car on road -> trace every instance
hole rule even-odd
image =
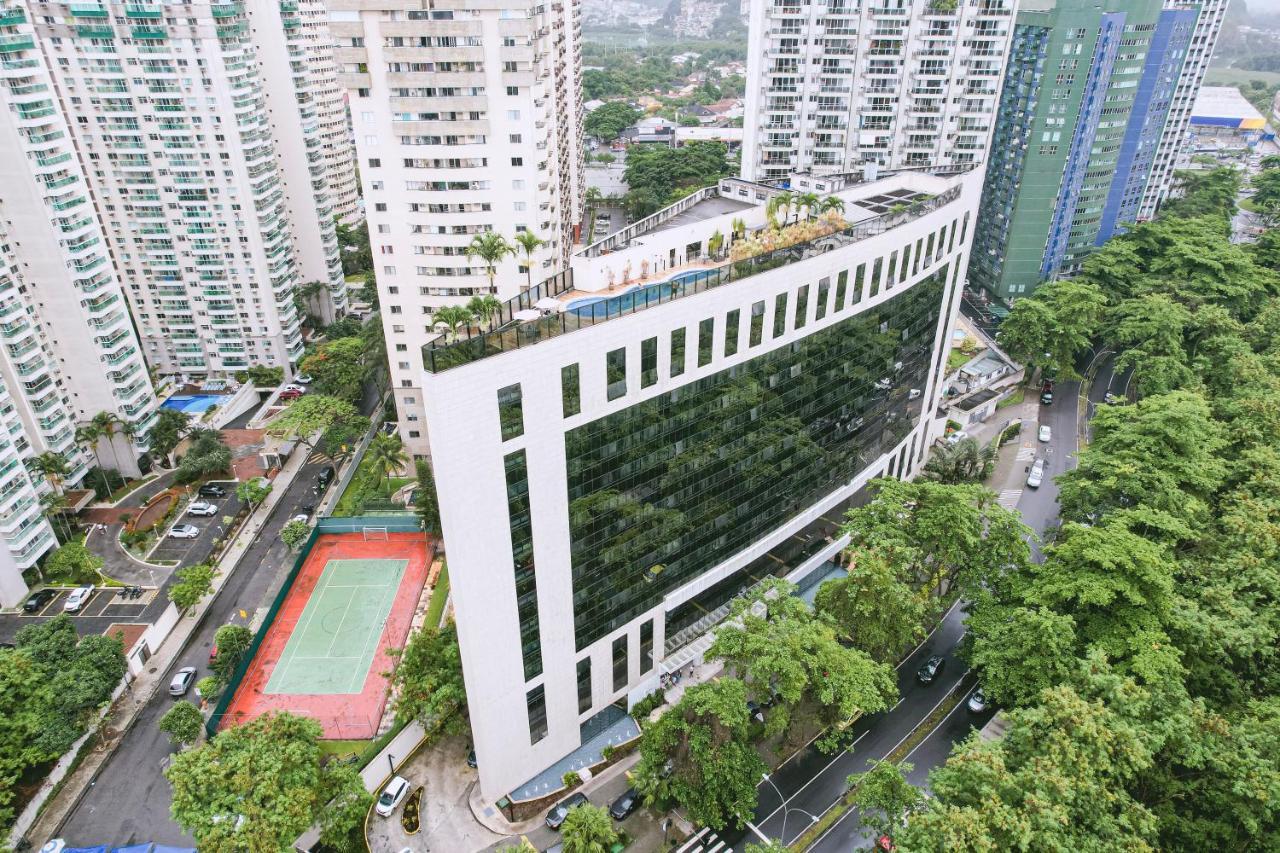
[[[300,385],[310,385],[314,380],[312,376],[308,374],[303,373],[295,376],[293,382]]]
[[[188,666],[180,669],[175,673],[173,678],[170,683],[168,691],[171,697],[181,697],[186,694],[195,680],[197,669],[193,666]]]
[[[1047,406],[1052,404],[1053,400],[1053,393],[1050,391],[1044,391],[1040,396],[1040,403]]]
[[[931,684],[943,670],[945,666],[945,660],[942,656],[936,655],[931,655],[917,671],[916,677],[919,682],[926,685]]]
[[[638,806],[640,798],[635,788],[629,788],[613,801],[609,809],[610,816],[615,820],[622,821],[632,814]]]
[[[199,487],[198,492],[198,496],[202,498],[221,498],[227,496],[227,491],[223,486],[212,483],[208,483]]]
[[[46,588],[37,591],[31,595],[23,605],[23,611],[27,613],[37,613],[42,609],[53,599],[57,596],[57,590]]]
[[[968,700],[967,705],[970,712],[977,713],[981,713],[987,710],[988,705],[988,701],[981,687],[973,691]]]
[[[290,522],[296,522],[309,523],[309,515],[306,513],[297,513],[291,517]]]
[[[401,776],[395,776],[385,787],[377,800],[376,813],[383,817],[389,817],[411,789],[409,782]]]
[[[307,393],[307,388],[301,384],[291,383],[284,387],[282,393],[295,392],[302,394]]]
[[[168,538],[181,539],[194,539],[198,537],[200,533],[200,529],[194,525],[186,524],[176,524],[168,533]]]
[[[1045,464],[1043,459],[1037,459],[1032,466],[1026,480],[1026,485],[1031,488],[1037,488],[1042,484],[1043,480]]]
[[[88,602],[94,590],[94,586],[82,586],[72,590],[68,598],[64,603],[64,612],[71,613],[79,612],[84,605]]]
[[[1039,426],[1038,433],[1038,441],[1047,443],[1051,441],[1051,426],[1047,424],[1043,424]]]
[[[218,507],[211,503],[204,501],[196,501],[189,505],[186,511],[187,515],[202,517],[214,516],[218,511]]]
[[[1126,398],[1120,395],[1113,394],[1109,391],[1104,394],[1104,403],[1108,405],[1119,405],[1126,402]]]
[[[332,481],[335,475],[335,470],[333,466],[328,466],[320,471],[316,478],[317,487],[317,491],[322,491],[326,489]]]
[[[297,399],[303,396],[303,392],[296,390],[286,390],[288,391],[283,391],[278,395],[277,400],[282,401],[288,401]]]
[[[571,809],[589,802],[586,796],[579,791],[553,807],[548,813],[545,819],[546,826],[553,830],[559,830]]]

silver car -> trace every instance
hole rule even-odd
[[[198,537],[200,533],[200,529],[194,525],[188,524],[176,524],[168,533],[168,538],[181,539],[194,539]]]
[[[176,672],[169,686],[169,694],[174,697],[181,697],[186,694],[195,680],[197,669],[193,666],[188,666],[180,669]]]

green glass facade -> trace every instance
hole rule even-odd
[[[526,454],[523,449],[506,455],[504,460],[517,606],[520,629],[524,675],[527,680],[540,674],[543,668],[539,631],[536,582],[534,563]]]
[[[924,389],[949,266],[944,266],[919,284],[878,306],[760,356],[573,429],[565,435],[576,647],[582,649],[656,606],[665,595],[738,552],[856,476],[904,438],[919,420],[925,396],[910,391]],[[781,315],[788,301],[780,297],[777,304]]]

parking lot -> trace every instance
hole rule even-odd
[[[223,486],[229,494],[221,498],[193,496],[186,506],[197,501],[205,501],[218,507],[218,512],[211,516],[191,516],[184,511],[173,524],[191,524],[201,531],[194,539],[181,539],[171,538],[166,530],[165,535],[148,556],[148,561],[158,563],[173,563],[181,567],[198,564],[209,557],[215,540],[226,529],[223,521],[224,517],[236,515],[242,505],[235,494],[236,481],[220,481],[216,484]]]
[[[93,593],[88,602],[75,613],[68,614],[74,618],[83,617],[104,617],[112,619],[132,620],[141,617],[147,607],[158,596],[158,590],[146,588],[139,598],[126,598],[121,595],[119,588],[99,588]],[[72,590],[68,588],[59,590],[56,596],[52,599],[37,613],[28,613],[20,610],[16,615],[22,618],[52,617],[63,613],[64,605]]]

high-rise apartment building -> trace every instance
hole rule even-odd
[[[795,170],[817,174],[850,171],[867,162],[895,168],[923,164],[963,166],[984,161],[994,119],[1012,23],[1013,0],[874,0],[865,4],[842,0],[754,0],[751,9],[742,176],[754,180],[781,178]]]
[[[1201,0],[1193,6],[1184,0],[1165,0],[1166,10],[1198,9],[1199,13],[1185,56],[1182,69],[1169,107],[1167,120],[1152,161],[1151,174],[1138,211],[1138,220],[1150,219],[1171,188],[1174,169],[1181,151],[1186,143],[1192,110],[1212,58],[1227,6],[1227,0]]]
[[[299,7],[311,70],[311,82],[315,97],[331,202],[335,217],[345,225],[354,225],[364,218],[360,205],[359,181],[355,166],[355,155],[346,103],[346,91],[338,84],[332,37],[328,25],[328,12],[324,4],[315,0],[300,0]]]
[[[28,8],[11,6],[0,12],[0,102],[6,117],[0,124],[0,541],[0,604],[11,605],[26,591],[20,574],[56,543],[38,499],[50,486],[26,467],[36,455],[53,451],[68,460],[67,485],[81,481],[94,456],[76,447],[75,426],[107,411],[144,434],[157,407],[137,336],[131,324],[123,291],[112,264],[105,234],[93,208],[90,181],[77,154],[71,127],[76,115],[64,112]],[[136,450],[122,435],[99,448],[105,464],[136,475]]]
[[[1106,0],[1101,4],[1079,0],[1029,0],[1020,6],[975,238],[970,284],[1006,302],[1031,293],[1038,282],[1076,271],[1087,255],[1125,224],[1138,220],[1141,206],[1156,179],[1154,160],[1161,147],[1190,42],[1197,28],[1198,6],[1167,8],[1158,0]]]
[[[302,355],[303,344],[295,295],[309,281],[323,284],[306,309],[327,317],[345,298],[317,113],[316,96],[297,0],[252,3],[166,4],[144,0],[58,3],[26,1],[12,7],[34,26],[18,38],[32,42],[24,57],[46,71],[50,89],[45,109],[66,129],[68,150],[84,168],[84,197],[91,199],[141,337],[147,362],[162,373],[193,375],[232,372],[254,364],[290,365]]]
[[[844,509],[866,498],[862,488],[872,477],[913,475],[944,426],[936,417],[951,327],[959,304],[983,172],[976,168],[948,177],[911,171],[846,184],[845,177],[790,176],[791,187],[841,199],[844,219],[797,225],[810,239],[767,253],[755,232],[768,228],[767,204],[780,188],[730,177],[573,256],[568,271],[507,303],[486,332],[451,343],[438,340],[416,354],[422,382],[482,793],[487,800],[529,801],[555,792],[565,771],[592,764],[631,704],[659,687],[661,677],[701,658],[736,594],[771,575],[813,584],[845,542],[833,531]],[[737,219],[752,233],[726,248]]]
[[[418,11],[379,0],[332,0],[328,5],[341,82],[347,89],[401,436],[414,454],[428,453],[419,353],[428,339],[435,336],[434,313],[443,306],[464,305],[473,297],[492,294],[503,300],[565,268],[580,218],[582,181],[579,28],[580,0],[442,0]],[[468,258],[465,250],[476,236],[492,230],[512,243],[517,233],[528,230],[546,243],[529,258],[522,253],[499,261],[491,282],[484,260]]]

